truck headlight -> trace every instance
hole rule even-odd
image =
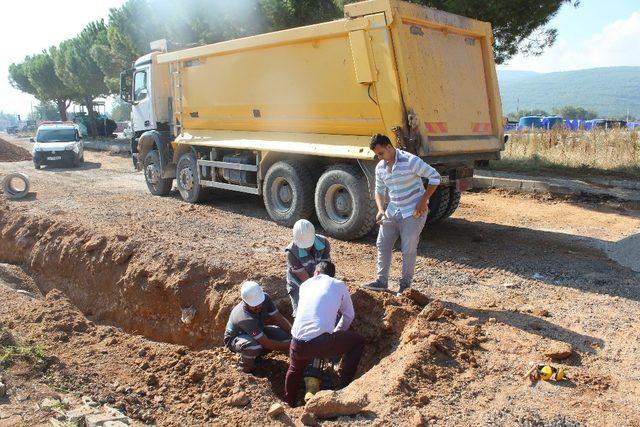
[[[70,144],[65,147],[65,150],[70,151],[76,151],[76,144],[74,143],[75,144]]]

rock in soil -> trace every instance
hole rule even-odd
[[[533,312],[534,315],[541,317],[549,317],[549,311],[545,309],[535,309]]]
[[[425,306],[430,303],[430,299],[425,294],[413,288],[408,288],[403,292],[403,296],[412,300],[417,304],[421,306]]]
[[[318,424],[316,416],[312,413],[308,412],[305,411],[301,418],[300,422],[301,421],[303,425],[308,426],[315,426]]]
[[[426,423],[423,416],[422,415],[419,411],[416,411],[411,421],[412,426],[417,427],[421,427],[426,425]]]
[[[554,343],[549,346],[544,352],[545,356],[554,360],[562,360],[567,358],[571,356],[574,351],[571,345],[566,343]]]
[[[328,390],[324,390],[317,393],[306,403],[306,410],[321,418],[332,418],[340,416],[354,415],[360,412],[369,403],[365,394],[358,397],[347,397],[338,392]]]
[[[269,417],[275,418],[284,413],[285,411],[283,406],[279,403],[275,403],[273,404],[272,404],[267,413]]]
[[[228,398],[228,404],[232,406],[239,407],[243,407],[247,405],[250,401],[250,400],[246,393],[244,392],[239,392],[234,394]]]
[[[51,409],[54,407],[58,406],[62,403],[59,399],[51,398],[46,398],[40,403],[40,407],[44,409]]]
[[[119,427],[129,425],[130,421],[129,418],[120,412],[112,408],[105,407],[106,412],[98,414],[90,414],[85,417],[85,427]]]
[[[426,306],[424,308],[420,313],[420,316],[426,318],[426,320],[431,321],[436,320],[444,314],[445,309],[441,302],[437,300],[434,300]]]

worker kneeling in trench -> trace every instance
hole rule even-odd
[[[255,366],[256,358],[271,351],[289,351],[292,325],[277,309],[268,294],[264,292],[259,284],[250,280],[241,285],[241,294],[242,302],[236,305],[231,312],[224,334],[224,343],[226,347],[240,355],[239,369],[247,373],[253,372]]]

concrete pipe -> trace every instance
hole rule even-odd
[[[13,199],[20,199],[25,197],[29,193],[30,185],[30,181],[27,175],[23,173],[16,172],[6,175],[2,182],[2,187],[5,194],[8,198]]]

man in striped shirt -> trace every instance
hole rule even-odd
[[[437,171],[417,156],[395,148],[387,136],[381,134],[377,134],[372,137],[370,148],[380,160],[376,167],[375,199],[378,210],[376,219],[380,226],[377,241],[378,258],[377,265],[377,280],[364,286],[373,290],[387,290],[389,272],[393,248],[398,238],[401,238],[402,261],[402,274],[398,295],[411,286],[416,262],[418,242],[427,217],[429,199],[440,183],[441,177]],[[429,180],[425,190],[423,179]],[[387,198],[389,202],[385,209]]]

